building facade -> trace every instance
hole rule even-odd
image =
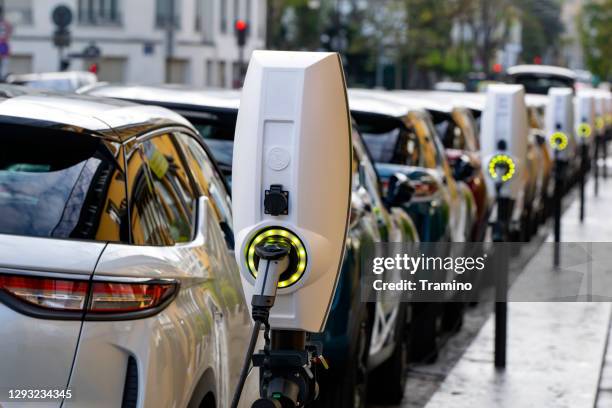
[[[94,45],[101,50],[100,57],[94,60],[77,57],[70,58],[70,70],[87,69],[93,62],[97,63],[99,79],[103,81],[149,84],[165,83],[179,83],[192,85],[229,88],[239,85],[241,73],[239,48],[237,44],[234,25],[238,18],[248,22],[248,32],[244,55],[246,62],[252,50],[263,48],[265,44],[266,0],[17,0],[4,0],[5,18],[14,26],[10,42],[10,53],[4,73],[48,72],[58,70],[60,63],[59,49],[53,45],[53,33],[56,29],[51,16],[56,5],[66,5],[72,10],[73,22],[68,28],[72,35],[71,45],[64,50],[64,56],[80,54],[89,46]]]

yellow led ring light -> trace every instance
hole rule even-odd
[[[298,281],[303,275],[306,269],[307,261],[307,256],[305,248],[301,240],[293,233],[287,229],[276,227],[270,227],[262,230],[255,234],[245,249],[248,268],[253,277],[257,277],[258,260],[255,251],[256,246],[265,240],[270,243],[282,241],[286,242],[292,247],[289,256],[289,266],[286,271],[282,272],[279,279],[278,287],[282,288],[290,286]]]
[[[596,127],[598,130],[602,130],[603,129],[605,125],[604,118],[601,116],[596,118]]]
[[[561,151],[565,149],[567,147],[568,143],[568,139],[564,132],[556,132],[551,135],[550,140],[550,144],[553,149]]]
[[[587,138],[591,136],[592,130],[590,125],[586,123],[583,123],[578,126],[577,132],[580,137]]]
[[[505,164],[508,168],[508,170],[505,174],[501,176],[501,181],[505,182],[511,179],[515,175],[516,167],[514,161],[507,155],[499,154],[492,157],[489,163],[489,173],[493,179],[499,179],[499,175],[497,173],[496,167],[501,164]]]

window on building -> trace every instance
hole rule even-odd
[[[171,58],[167,60],[166,64],[167,74],[167,82],[175,84],[186,84],[188,81],[188,77],[189,61],[182,59]]]
[[[222,87],[226,87],[226,66],[225,61],[220,61],[218,62],[217,75],[217,86]]]
[[[233,5],[233,16],[234,16],[233,20],[234,22],[239,19],[241,18],[240,1],[238,0],[234,0]]]
[[[205,71],[206,79],[206,86],[211,87],[215,85],[214,82],[214,71],[213,73],[214,68],[214,64],[212,60],[207,60],[206,63],[206,73]]]
[[[257,34],[260,39],[265,39],[266,33],[266,5],[265,0],[259,0],[257,4],[256,10],[257,16]]]
[[[207,42],[212,42],[214,39],[214,0],[196,0],[195,27],[196,30],[202,33],[203,40]]]
[[[15,26],[30,25],[33,23],[33,13],[32,0],[4,0],[4,15],[5,19]]]
[[[171,26],[172,21],[175,28],[180,28],[180,13],[181,9],[180,4],[181,0],[156,0],[156,26],[159,28],[166,28]]]
[[[221,33],[227,33],[227,4],[226,0],[219,0],[220,8],[220,14],[219,12],[220,20],[220,29]]]
[[[109,24],[121,24],[120,0],[78,0],[78,20],[80,24],[94,25]]]

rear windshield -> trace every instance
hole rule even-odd
[[[512,79],[514,83],[523,85],[526,93],[547,95],[550,87],[565,87],[574,88],[574,82],[572,79],[559,76],[540,74],[521,74],[519,75],[514,75]]]
[[[229,110],[214,110],[212,109],[204,115],[194,115],[193,113],[177,111],[190,121],[198,131],[218,164],[221,171],[226,178],[228,182],[231,182],[231,172],[233,153],[233,146],[237,115],[237,111]]]
[[[125,191],[124,176],[113,155],[103,140],[89,136],[51,129],[0,123],[0,216],[0,233],[37,237],[68,238],[104,241],[127,241],[127,235],[122,222],[125,216]]]
[[[356,121],[362,137],[373,160],[377,163],[389,163],[416,166],[420,166],[421,156],[420,147],[416,136],[413,132],[406,128],[400,120],[382,115],[353,112],[352,114]]]

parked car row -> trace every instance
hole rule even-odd
[[[10,340],[0,343],[0,384],[14,387],[28,383],[38,387],[75,390],[73,397],[49,402],[46,406],[197,407],[228,406],[236,384],[251,324],[234,257],[231,204],[233,142],[240,99],[239,91],[186,88],[179,86],[134,86],[97,83],[78,90],[81,95],[52,93],[10,85],[0,86],[0,122],[5,140],[0,155],[0,314],[0,337]],[[330,368],[319,375],[320,407],[362,407],[368,402],[398,405],[403,395],[408,363],[435,360],[442,336],[460,329],[465,305],[450,292],[443,303],[410,303],[389,292],[378,292],[374,302],[362,302],[362,258],[380,242],[462,242],[487,240],[491,218],[495,213],[495,192],[490,183],[488,158],[482,151],[483,140],[491,137],[488,123],[495,107],[488,96],[458,92],[376,91],[352,89],[348,94],[353,123],[353,177],[349,231],[341,273],[325,331],[311,337],[321,342]],[[525,143],[523,199],[513,229],[515,240],[528,240],[545,220],[552,204],[552,155],[545,126],[546,97],[526,97],[523,134],[515,136]],[[257,396],[257,376],[252,371],[246,387],[246,399]],[[611,110],[602,103],[600,116]],[[389,281],[396,272],[387,271]]]

